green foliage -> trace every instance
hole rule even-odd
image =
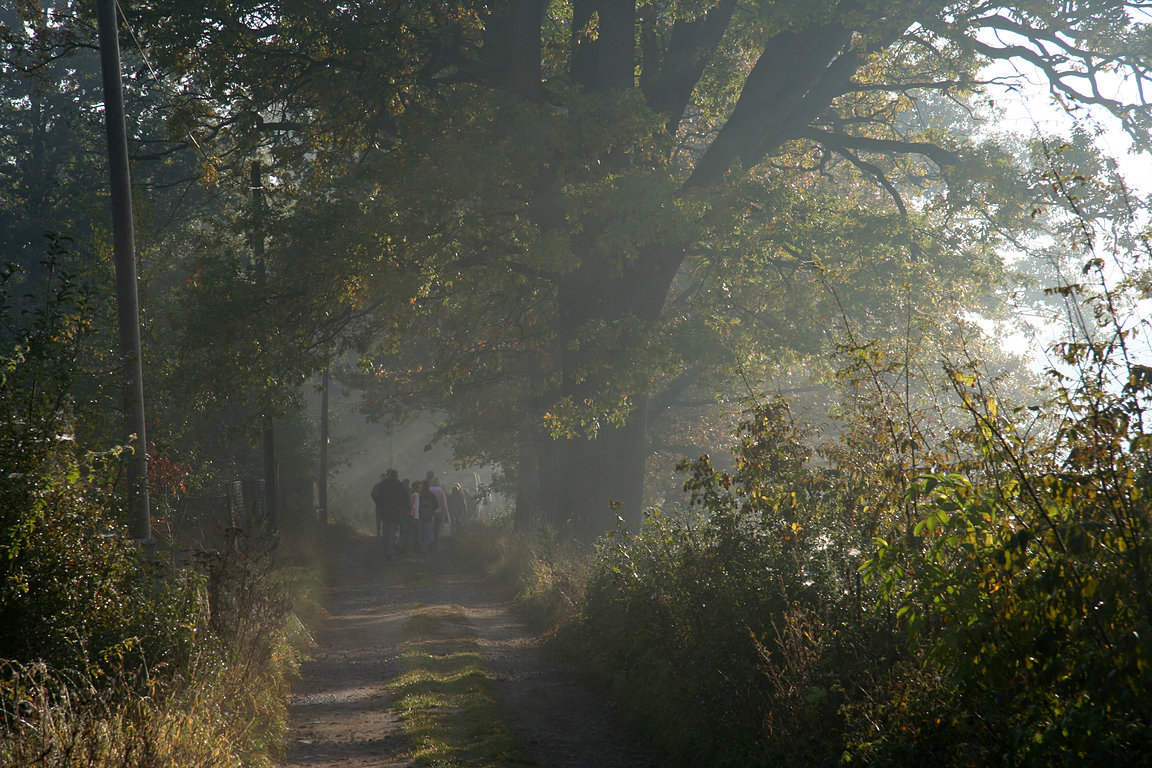
[[[953,368],[948,371],[954,407],[921,408],[906,397],[933,393],[927,382],[912,383],[908,358],[880,343],[843,351],[847,400],[837,438],[813,450],[811,431],[796,422],[783,402],[752,405],[739,428],[734,469],[722,472],[707,457],[681,463],[693,507],[676,513],[650,512],[639,536],[607,536],[590,562],[577,620],[557,631],[565,646],[620,701],[627,716],[684,762],[708,760],[710,764],[903,765],[1113,765],[1118,759],[1139,763],[1152,740],[1145,704],[1149,681],[1148,462],[1145,416],[1152,376],[1132,357],[1148,323],[1118,317],[1127,292],[1140,290],[1142,271],[1130,265],[1106,273],[1125,275],[1123,292],[1106,284],[1074,291],[1085,322],[1061,348],[1060,386],[1038,405],[1013,409],[999,404],[993,379]]]
[[[1138,760],[1152,740],[1152,724],[1144,707],[1152,660],[1148,565],[1149,529],[1147,426],[1148,385],[1144,367],[1130,356],[1139,326],[1131,326],[1116,314],[1124,298],[1101,280],[1098,293],[1081,292],[1069,305],[1094,307],[1087,340],[1062,344],[1062,367],[1075,375],[1051,371],[1060,384],[1049,401],[1033,408],[1055,418],[1055,427],[1041,443],[1027,437],[1027,409],[1005,412],[976,377],[953,372],[953,384],[973,419],[967,436],[982,461],[966,473],[931,474],[918,479],[906,493],[918,510],[918,521],[908,538],[876,541],[876,553],[863,570],[881,588],[882,602],[903,619],[910,647],[944,682],[921,693],[945,706],[921,707],[916,697],[885,713],[887,723],[924,734],[943,723],[954,734],[953,759],[962,753],[984,762],[1006,753],[1019,765],[1082,764],[1087,759]],[[906,739],[868,738],[862,754],[876,756],[907,750]],[[1097,268],[1092,256],[1083,274]],[[935,721],[927,721],[920,711],[934,713]]]
[[[841,746],[835,723],[844,692],[862,682],[868,669],[860,659],[881,652],[881,646],[867,647],[871,621],[863,614],[849,546],[854,532],[833,514],[842,495],[808,466],[810,453],[783,403],[754,407],[742,425],[735,472],[717,471],[706,457],[682,465],[689,474],[685,485],[699,511],[675,516],[652,512],[638,538],[611,538],[602,547],[591,572],[583,613],[584,652],[637,718],[653,724],[681,759],[736,765],[788,758],[811,764],[833,764]]]
[[[5,765],[45,766],[154,764],[267,765],[281,744],[287,679],[305,632],[289,616],[285,590],[268,558],[253,557],[252,547],[235,547],[199,571],[177,569],[128,540],[115,493],[121,448],[97,454],[85,448],[72,432],[75,412],[70,394],[76,356],[89,330],[91,311],[84,288],[60,269],[61,244],[56,244],[44,264],[45,286],[23,298],[6,289],[0,296],[0,460],[5,474],[0,492],[0,761]],[[7,289],[15,278],[11,270],[2,274]]]
[[[123,518],[112,493],[119,468],[118,450],[96,455],[82,449],[71,432],[72,407],[69,392],[75,358],[89,324],[85,290],[57,267],[63,247],[56,243],[45,263],[46,283],[41,293],[16,304],[6,290],[0,311],[3,334],[3,377],[0,381],[0,461],[7,475],[0,493],[0,614],[0,657],[26,662],[45,661],[51,668],[81,670],[99,677],[113,670],[143,671],[168,665],[183,666],[198,625],[194,581],[168,580],[124,535]],[[15,273],[7,271],[3,278],[7,284]]]
[[[1146,413],[1152,379],[1142,361],[1148,325],[1132,298],[1143,294],[1147,272],[1140,257],[1106,259],[1093,250],[1075,273],[1090,279],[1052,292],[1066,298],[1070,340],[1058,345],[1047,399],[1027,407],[1007,408],[992,377],[948,366],[953,404],[921,409],[913,399],[934,391],[925,381],[912,382],[911,357],[881,343],[850,346],[842,357],[849,399],[839,437],[814,453],[781,404],[754,407],[740,429],[733,472],[718,471],[706,457],[682,464],[697,515],[650,515],[640,536],[608,540],[597,554],[582,607],[583,653],[638,720],[655,724],[680,757],[742,764],[798,759],[806,764],[1099,765],[1141,761],[1152,741],[1146,703],[1150,669],[1148,446]]]
[[[739,764],[797,757],[812,765],[855,764],[1107,764],[1118,755],[1138,759],[1152,738],[1143,703],[1149,683],[1146,458],[1130,432],[1118,437],[1115,419],[1101,419],[1104,393],[1081,393],[1096,405],[1066,423],[1046,455],[1067,457],[1062,463],[1019,451],[1024,442],[1012,420],[986,401],[971,437],[980,461],[966,470],[924,475],[887,501],[872,493],[877,510],[850,502],[884,486],[883,462],[862,470],[845,447],[825,452],[838,463],[815,466],[777,407],[757,409],[743,425],[734,473],[717,471],[706,458],[686,464],[687,487],[701,513],[676,517],[653,512],[639,537],[606,541],[592,566],[582,609],[579,650],[637,720],[654,727],[680,758]],[[971,378],[956,375],[957,388],[974,404]],[[1119,396],[1112,404],[1123,410],[1138,400]],[[870,529],[883,534],[868,543]]]

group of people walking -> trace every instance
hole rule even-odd
[[[438,550],[442,534],[446,526],[454,526],[457,530],[465,524],[470,514],[470,504],[467,494],[458,482],[447,493],[433,472],[429,471],[423,481],[400,480],[396,469],[388,469],[372,489],[371,496],[375,504],[376,524],[376,535],[384,539],[386,556],[392,557],[399,551],[426,552]]]

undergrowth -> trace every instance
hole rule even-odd
[[[230,563],[215,596],[228,595],[226,615],[211,613],[205,588],[198,591],[203,600],[186,618],[190,636],[181,658],[149,668],[120,663],[108,670],[74,669],[41,661],[7,661],[0,665],[0,764],[14,768],[72,766],[271,766],[281,751],[285,729],[288,684],[310,639],[306,628],[289,609],[289,586],[272,566]]]
[[[573,543],[565,541],[544,526],[529,532],[515,531],[511,517],[506,517],[473,526],[455,542],[453,555],[466,564],[482,570],[516,601],[522,616],[535,631],[548,635],[572,624],[580,612],[589,564],[586,551]]]
[[[158,766],[270,766],[282,747],[287,684],[308,637],[293,613],[294,597],[309,578],[305,568],[285,569],[276,558],[272,540],[251,538],[236,530],[224,550],[203,553],[195,567],[175,565],[176,558],[152,555],[127,537],[126,512],[116,491],[125,447],[95,450],[77,435],[71,378],[92,318],[85,289],[60,269],[61,246],[54,245],[45,264],[49,284],[35,296],[16,298],[8,289],[17,282],[15,269],[0,270],[0,456],[6,477],[0,487],[0,765],[22,768]]]
[[[1094,253],[1077,272],[1086,282],[1057,289],[1078,324],[1054,351],[1049,386],[1025,406],[1012,406],[973,358],[944,359],[945,387],[918,386],[940,400],[924,409],[909,400],[911,371],[880,345],[846,344],[842,351],[847,394],[834,440],[816,441],[783,401],[751,402],[736,437],[734,471],[720,471],[705,457],[682,463],[688,508],[649,512],[638,535],[611,534],[582,558],[556,546],[548,534],[511,534],[492,548],[525,604],[536,606],[571,657],[612,693],[638,731],[655,739],[677,764],[770,765],[1108,766],[1145,764],[1152,745],[1152,559],[1152,417],[1152,365],[1134,342],[1152,329],[1147,318],[1119,316],[1122,306],[1137,314],[1151,281],[1140,262],[1109,268]],[[1109,275],[1124,275],[1117,290],[1108,284]]]

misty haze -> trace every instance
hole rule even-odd
[[[1145,765],[1152,744],[1152,412],[1152,39],[1152,6],[1137,0],[995,2],[919,0],[498,0],[486,3],[397,0],[14,0],[0,4],[0,758],[2,766],[798,766]]]

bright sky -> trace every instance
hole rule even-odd
[[[1137,193],[1152,194],[1152,154],[1131,152],[1132,139],[1119,128],[1119,120],[1098,108],[1079,107],[1070,113],[1051,96],[1045,79],[1025,63],[1018,69],[1003,61],[985,71],[985,75],[1011,78],[1022,86],[1017,90],[992,86],[989,91],[997,107],[1005,111],[997,122],[1005,129],[1026,136],[1034,136],[1038,133],[1068,135],[1073,125],[1078,122],[1102,128],[1096,142],[1101,150],[1116,160],[1121,174]],[[1028,338],[1025,334],[987,327],[987,331],[1000,333],[1002,345],[1006,350],[1031,357],[1037,369],[1047,368],[1052,362],[1045,359],[1044,348],[1060,337],[1060,327],[1032,319],[1036,338]],[[1140,97],[1134,84],[1115,78],[1101,89],[1106,97],[1122,95],[1128,100],[1135,101]],[[1132,317],[1133,325],[1152,315],[1152,303],[1140,302],[1139,317]],[[1133,339],[1139,346],[1148,347],[1150,339]]]
[[[1152,157],[1147,153],[1130,154],[1131,138],[1119,128],[1118,120],[1101,109],[1092,107],[1077,107],[1070,113],[1051,96],[1046,80],[1038,73],[1024,64],[1017,68],[1006,62],[1000,62],[984,71],[987,77],[1011,78],[1022,86],[1018,91],[993,86],[989,89],[997,104],[1005,113],[1001,122],[1004,127],[1024,135],[1034,135],[1037,130],[1064,133],[1077,121],[1098,125],[1105,131],[1097,141],[1098,146],[1118,161],[1122,172],[1132,186],[1152,192]],[[1140,97],[1134,84],[1121,79],[1101,76],[1102,95],[1109,97],[1123,96],[1125,100],[1136,102]]]

